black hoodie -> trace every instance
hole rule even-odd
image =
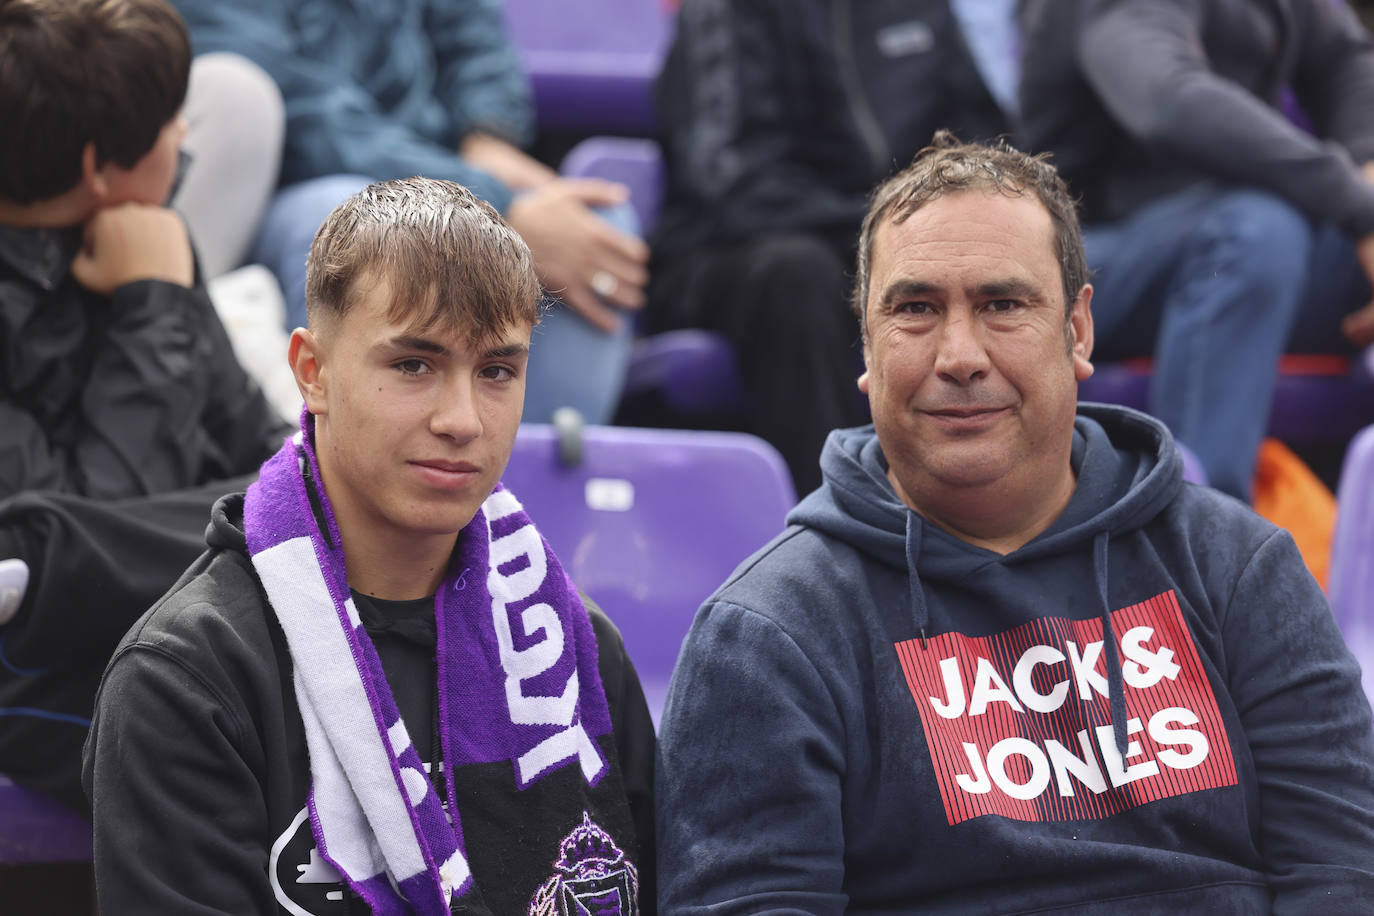
[[[661,724],[657,783],[663,912],[956,913],[1098,912],[1363,913],[1374,911],[1374,734],[1357,667],[1289,536],[1225,495],[1182,482],[1179,456],[1164,426],[1121,407],[1080,406],[1071,456],[1078,483],[1068,507],[1044,533],[1006,556],[975,547],[931,525],[897,499],[873,428],[834,432],[821,458],[826,483],[794,509],[787,531],[747,562],[702,608],[683,649]]]
[[[83,783],[94,809],[94,853],[100,910],[111,913],[273,913],[315,916],[366,911],[317,852],[304,805],[311,782],[305,737],[284,634],[269,607],[248,555],[242,526],[243,494],[234,494],[217,503],[206,539],[210,547],[166,596],[133,627],[115,652],[101,685],[84,759]],[[539,822],[540,793],[570,792],[580,778],[575,768],[562,768],[519,792],[508,763],[467,765],[455,772],[456,802],[483,908],[469,906],[464,913],[536,913],[531,899],[547,891],[567,906],[563,889],[588,874],[567,872],[565,838],[597,843],[603,860],[616,851],[638,866],[639,910],[619,895],[624,916],[653,912],[652,780],[653,726],[640,686],[615,627],[592,603],[586,602],[597,644],[599,668],[614,730],[596,740],[620,779],[605,779],[587,791],[593,828],[582,828],[579,817],[562,824]],[[417,752],[430,761],[435,639],[432,602],[387,602],[386,613],[354,593]],[[625,879],[627,870],[615,863],[614,873],[602,883]]]

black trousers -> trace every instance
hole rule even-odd
[[[0,501],[0,557],[19,556],[30,565],[30,583],[18,615],[0,630],[0,770],[20,783],[50,793],[78,811],[88,808],[79,784],[80,758],[99,680],[112,652],[124,634],[174,583],[204,548],[211,507],[220,496],[247,488],[256,474],[156,496],[104,501],[64,493],[26,492]]]
[[[734,344],[750,403],[747,429],[773,444],[784,457],[800,496],[820,485],[819,452],[831,429],[868,423],[867,405],[855,385],[862,366],[858,323],[848,306],[847,252],[841,246],[819,236],[791,233],[763,236],[729,248],[699,249],[655,266],[645,324],[650,332],[692,327],[720,331]]]

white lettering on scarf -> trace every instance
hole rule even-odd
[[[524,636],[531,637],[542,634],[543,639],[523,649],[515,649],[507,605],[528,599],[544,584],[548,569],[542,541],[533,525],[527,524],[499,538],[491,538],[488,583],[500,660],[506,673],[505,692],[512,723],[528,725],[555,725],[564,727],[518,758],[517,764],[522,784],[527,784],[541,773],[570,758],[577,757],[588,783],[596,779],[606,766],[598,748],[575,719],[580,684],[575,666],[560,696],[526,695],[521,683],[549,671],[564,655],[566,644],[562,625],[556,611],[546,603],[535,603],[519,614]],[[483,505],[490,537],[490,524],[521,509],[519,502],[507,490],[493,493]],[[522,557],[527,558],[527,565],[505,575],[500,568]]]

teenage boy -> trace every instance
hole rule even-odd
[[[179,114],[187,89],[191,53],[184,23],[163,0],[10,0],[0,4],[0,118],[9,141],[0,145],[0,771],[84,809],[79,782],[80,750],[100,673],[122,634],[203,548],[204,518],[215,498],[246,484],[223,481],[253,473],[287,433],[239,363],[201,282],[183,220],[164,206],[174,183],[185,126]]]
[[[120,644],[102,683],[82,774],[94,808],[97,888],[102,911],[334,913],[355,894],[376,912],[633,913],[653,910],[652,724],[634,671],[615,629],[597,609],[584,604],[513,494],[498,486],[521,418],[526,362],[540,294],[528,247],[490,206],[452,182],[417,178],[372,184],[337,207],[317,234],[306,269],[309,328],[294,331],[288,356],[306,406],[301,431],[264,465],[255,485],[216,504],[208,537],[210,548]]]

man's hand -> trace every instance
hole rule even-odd
[[[1357,346],[1364,347],[1374,344],[1374,301],[1349,314],[1343,319],[1341,327],[1342,333]],[[1357,259],[1371,286],[1374,287],[1374,233],[1355,240],[1355,251]],[[1374,160],[1362,164],[1362,170],[1366,180],[1374,184]]]
[[[1362,347],[1367,347],[1374,343],[1374,303],[1370,303],[1347,315],[1342,321],[1341,327],[1343,334],[1357,346]]]
[[[611,333],[619,326],[621,317],[602,300],[624,309],[637,309],[643,307],[649,251],[643,241],[616,229],[588,208],[623,203],[629,195],[625,186],[601,180],[557,178],[534,190],[516,197],[510,206],[506,218],[531,248],[539,278],[549,292],[557,295],[594,326]]]
[[[190,287],[194,280],[194,261],[186,229],[181,217],[170,209],[133,203],[99,209],[85,224],[83,246],[71,265],[72,276],[80,285],[101,295],[108,296],[121,286],[140,280],[159,280]]]
[[[555,171],[504,140],[479,131],[467,134],[456,151],[465,161],[498,179],[503,184],[514,191],[525,191],[532,190],[558,178]]]

